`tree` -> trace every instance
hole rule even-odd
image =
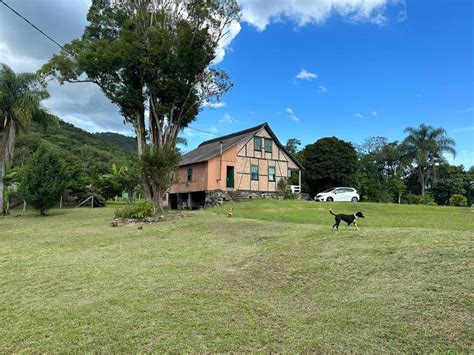
[[[433,186],[433,191],[434,199],[437,204],[443,205],[447,205],[452,195],[457,194],[463,195],[466,191],[465,186],[465,175],[464,168],[462,165],[458,167],[447,164],[445,164],[438,167],[437,172],[437,178],[435,183]]]
[[[286,144],[285,147],[287,151],[294,155],[296,154],[298,150],[298,146],[302,145],[301,144],[301,142],[299,139],[295,138],[292,138],[288,139]]]
[[[215,58],[217,49],[232,25],[238,22],[239,8],[234,0],[180,1],[158,0],[125,0],[120,2],[94,1],[88,13],[89,24],[81,38],[66,45],[59,55],[55,55],[41,70],[44,75],[56,78],[61,82],[92,82],[98,85],[109,99],[119,107],[126,122],[132,124],[136,132],[139,159],[172,150],[176,147],[179,132],[195,120],[202,104],[217,101],[231,86],[225,71],[210,66]],[[141,174],[142,184],[146,198],[160,204],[168,187],[157,181],[150,181],[150,176]],[[147,110],[149,114],[147,128],[145,117]]]
[[[311,195],[331,187],[349,185],[353,184],[355,180],[355,175],[357,168],[357,154],[352,144],[346,142],[335,137],[323,138],[317,141],[313,144],[307,145],[302,152],[303,162],[305,169],[304,179],[306,187]]]
[[[356,186],[363,197],[371,201],[388,202],[400,201],[401,195],[405,190],[405,186],[402,177],[404,171],[404,167],[402,163],[402,153],[399,145],[397,141],[389,143],[386,137],[370,137],[357,147],[359,155],[359,170],[357,174],[357,179]]]
[[[42,144],[29,160],[22,170],[21,174],[20,193],[26,201],[42,215],[45,215],[46,211],[57,204],[64,190],[66,175],[64,163],[59,154],[46,144]]]
[[[10,68],[4,64],[0,64],[0,210],[4,213],[3,189],[3,178],[6,174],[6,170],[10,162],[13,157],[16,137],[20,130],[26,130],[32,121],[35,121],[45,125],[52,122],[57,122],[56,118],[47,112],[41,104],[41,101],[49,97],[45,84],[33,73],[21,73],[17,74]]]
[[[111,173],[105,174],[98,177],[98,186],[101,191],[103,196],[107,199],[111,199],[118,195],[121,195],[123,191],[127,192],[129,196],[129,200],[133,198],[134,191],[139,182],[138,177],[135,170],[130,168],[127,166],[123,166],[119,167],[115,164],[112,165]]]
[[[155,191],[166,190],[173,181],[174,177],[173,174],[175,166],[179,163],[180,155],[176,148],[170,144],[163,149],[157,150],[152,153],[148,152],[145,153],[140,161],[140,168],[143,175],[148,177],[152,183],[152,187]],[[161,199],[154,204],[163,212],[163,196],[161,195]]]
[[[404,152],[404,156],[408,162],[414,164],[417,171],[422,196],[424,196],[427,183],[435,163],[443,163],[447,161],[442,154],[449,153],[456,156],[455,141],[451,138],[446,136],[446,130],[442,128],[434,128],[431,126],[422,124],[417,128],[409,127],[404,130],[408,135],[402,143]]]

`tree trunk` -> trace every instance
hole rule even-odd
[[[142,112],[137,112],[135,122],[134,120],[135,131],[137,138],[137,148],[139,160],[147,150],[146,139],[146,134],[144,116]],[[148,177],[141,174],[141,183],[145,200],[152,201],[153,195],[152,196],[151,186]]]
[[[421,191],[421,194],[424,198],[425,192],[425,176],[424,174],[420,174]]]

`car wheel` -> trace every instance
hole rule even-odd
[[[358,202],[358,198],[356,197],[352,197],[351,202]]]
[[[334,201],[332,197],[329,197],[325,200],[328,202],[333,202]]]

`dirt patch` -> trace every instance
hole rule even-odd
[[[166,215],[162,215],[154,217],[146,217],[142,219],[136,219],[128,218],[124,219],[120,218],[114,218],[111,223],[112,227],[131,226],[136,226],[140,228],[145,224],[157,223],[161,222],[178,220],[184,218],[191,217],[193,214],[185,213],[179,213],[181,214]]]

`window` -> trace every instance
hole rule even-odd
[[[251,165],[250,169],[251,173],[251,180],[259,180],[259,169],[258,165]]]
[[[276,170],[274,166],[269,166],[268,169],[268,181],[271,182],[275,182],[276,180]]]
[[[193,174],[193,168],[191,167],[190,166],[187,170],[187,180],[188,182],[192,182]]]
[[[264,141],[264,148],[265,152],[270,152],[271,154],[272,150],[272,140],[269,138],[265,138]]]
[[[260,137],[255,136],[254,139],[254,150],[257,151],[261,151],[262,149],[262,138]]]

